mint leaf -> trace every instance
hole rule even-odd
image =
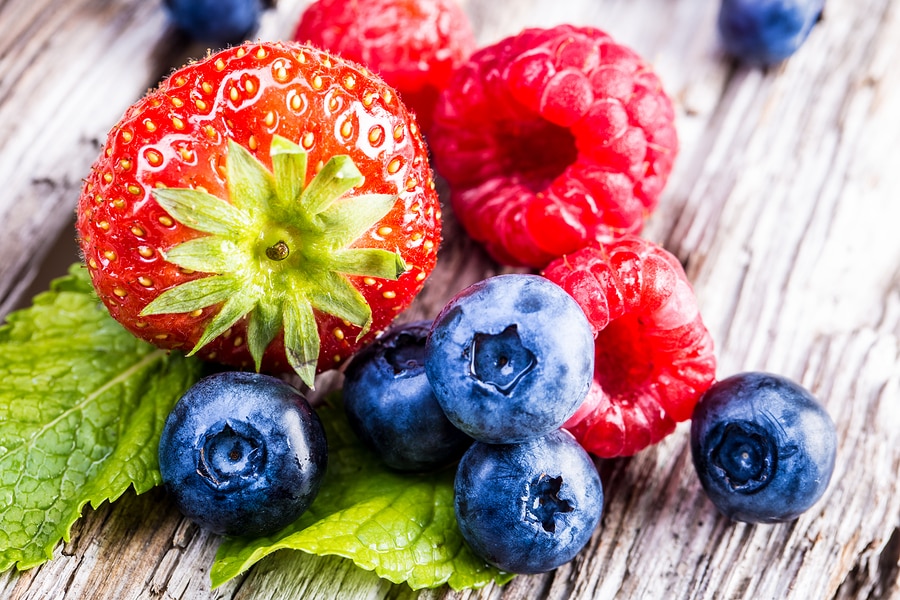
[[[336,395],[317,411],[325,427],[329,446],[328,468],[320,493],[308,511],[296,522],[271,537],[258,539],[225,538],[219,548],[211,573],[212,587],[217,587],[239,574],[267,555],[280,549],[295,549],[318,555],[336,555],[351,559],[359,566],[395,583],[407,582],[412,589],[431,588],[448,583],[453,589],[480,588],[492,581],[503,584],[514,577],[490,567],[471,553],[459,533],[453,509],[453,469],[425,475],[406,475],[389,470],[357,440],[345,418]]]
[[[160,483],[157,460],[158,437],[167,415],[178,398],[201,375],[200,362],[158,349],[135,338],[111,318],[96,298],[84,268],[75,265],[69,275],[53,282],[50,290],[36,297],[32,307],[9,314],[0,329],[0,532],[0,572],[15,566],[22,571],[51,559],[54,546],[62,539],[69,540],[70,529],[87,503],[96,508],[105,500],[115,500],[131,486],[140,494]]]

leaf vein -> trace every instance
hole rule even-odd
[[[35,429],[30,436],[17,446],[9,449],[0,456],[0,462],[14,452],[25,449],[32,449],[37,440],[50,431],[66,417],[80,412],[107,391],[126,381],[134,374],[153,364],[158,359],[165,355],[166,351],[157,349],[144,356],[130,367],[108,381],[86,396],[79,402],[64,410],[52,420]]]

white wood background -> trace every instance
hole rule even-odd
[[[784,65],[767,70],[739,67],[721,54],[715,31],[716,0],[465,0],[480,43],[489,43],[523,28],[568,22],[595,25],[630,45],[654,64],[677,106],[681,153],[661,204],[643,234],[663,244],[684,262],[717,347],[720,377],[752,368],[774,371],[801,381],[822,399],[837,423],[840,443],[833,483],[823,500],[795,523],[773,526],[736,525],[718,516],[693,475],[685,425],[660,445],[634,457],[600,464],[608,501],[601,527],[581,556],[552,574],[517,578],[507,585],[457,594],[445,588],[420,593],[381,580],[343,560],[282,551],[213,593],[207,578],[218,540],[181,519],[160,489],[88,511],[53,561],[25,573],[0,573],[0,598],[226,598],[505,598],[748,598],[900,598],[900,484],[900,370],[898,366],[900,299],[900,3],[889,0],[828,0],[825,17],[801,51]],[[170,30],[157,0],[0,0],[0,315],[24,303],[76,258],[72,217],[81,182],[106,133],[130,103],[186,58],[205,53]],[[456,290],[498,270],[456,228],[448,209],[445,240],[438,268],[408,317],[432,316]],[[288,37],[306,0],[280,0],[277,10],[266,15],[259,37]]]

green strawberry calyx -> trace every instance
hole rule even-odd
[[[306,184],[307,154],[300,146],[281,136],[273,136],[270,152],[272,172],[239,143],[229,140],[226,170],[229,202],[195,188],[159,188],[152,191],[155,201],[180,223],[207,235],[178,244],[165,253],[166,260],[182,268],[211,274],[167,290],[144,307],[141,316],[193,311],[221,303],[189,355],[193,354],[233,326],[240,319],[249,314],[247,344],[258,371],[265,349],[283,328],[286,359],[307,386],[313,387],[320,346],[314,310],[333,315],[361,328],[359,338],[369,331],[373,319],[370,305],[346,275],[363,276],[395,280],[407,270],[400,253],[376,248],[354,248],[349,246],[390,211],[398,196],[386,194],[346,195],[365,180],[349,156],[335,156]]]

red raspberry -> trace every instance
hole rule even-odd
[[[565,425],[588,451],[600,457],[632,455],[670,434],[677,423],[688,419],[700,397],[713,382],[716,368],[712,339],[702,320],[693,291],[680,264],[674,256],[659,246],[635,236],[627,236],[617,241],[586,248],[552,262],[542,274],[567,290],[579,302],[595,332],[595,371],[593,385],[583,406]]]
[[[639,56],[597,29],[564,25],[548,29],[530,29],[476,52],[456,73],[439,100],[429,141],[438,169],[451,185],[453,209],[471,237],[483,243],[491,255],[501,263],[541,268],[553,259],[596,241],[640,230],[647,214],[654,208],[678,152],[673,107],[657,76]]]
[[[447,84],[454,69],[474,51],[476,42],[466,15],[456,0],[317,0],[305,9],[297,26],[295,40],[309,43],[362,64],[376,72],[399,93],[406,106],[413,110],[422,129],[428,132],[439,93]]]

